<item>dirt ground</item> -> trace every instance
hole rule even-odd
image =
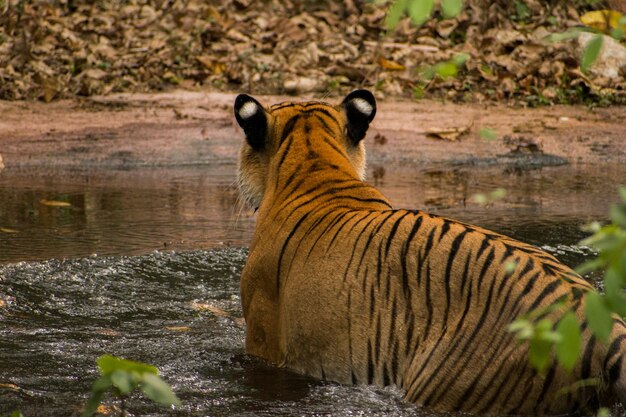
[[[236,93],[174,91],[170,93],[146,94],[124,94],[78,99],[63,100],[50,103],[0,101],[0,153],[5,169],[26,168],[50,170],[73,168],[128,168],[144,166],[163,166],[235,162],[242,135],[232,116],[232,104]],[[555,106],[532,109],[507,107],[502,105],[456,104],[432,101],[381,100],[378,104],[378,112],[367,138],[370,161],[377,163],[401,163],[427,164],[436,163],[481,164],[511,163],[550,165],[565,163],[626,163],[626,108],[618,106],[590,110],[580,106]],[[288,97],[259,96],[260,101],[267,104],[292,99]],[[428,133],[451,131],[452,140]],[[327,98],[328,102],[338,102],[341,98]],[[491,134],[480,133],[489,128]]]

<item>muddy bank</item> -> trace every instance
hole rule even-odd
[[[120,168],[228,163],[235,161],[242,136],[232,117],[232,104],[235,94],[178,91],[159,94],[123,94],[85,99],[65,100],[46,104],[39,102],[0,102],[0,152],[6,169],[19,168],[51,169],[60,168]],[[402,162],[422,165],[434,163],[552,165],[566,163],[626,163],[625,126],[626,108],[617,106],[590,110],[579,106],[557,106],[532,109],[473,104],[462,105],[430,101],[413,101],[382,100],[367,139],[370,163],[381,164]],[[456,128],[463,133],[456,140],[442,139],[427,133]],[[260,100],[266,104],[294,98],[260,96]],[[486,139],[479,131],[487,127],[496,134]],[[328,102],[337,102],[341,98],[328,98]]]

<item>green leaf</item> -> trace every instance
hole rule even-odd
[[[586,73],[589,69],[596,61],[600,53],[602,47],[603,41],[603,35],[595,35],[587,44],[584,49],[583,52],[580,65],[582,71]]]
[[[544,372],[550,360],[550,351],[552,347],[552,342],[542,339],[530,339],[529,359],[531,364],[540,373]]]
[[[435,65],[434,68],[435,73],[443,79],[451,78],[456,77],[458,71],[458,67],[454,63],[450,61],[445,61],[447,62],[442,62]]]
[[[458,68],[466,64],[465,63],[469,60],[470,56],[469,54],[465,53],[457,53],[451,60],[451,62],[455,64]]]
[[[407,8],[409,16],[414,24],[419,26],[423,24],[431,15],[434,5],[434,0],[408,0]]]
[[[89,417],[95,413],[103,398],[106,392],[112,385],[111,380],[109,376],[102,376],[95,381],[92,387],[91,395],[86,404],[84,410],[82,414],[83,417]]]
[[[587,29],[579,28],[571,28],[566,31],[559,33],[554,33],[549,35],[541,40],[548,43],[554,43],[572,39],[579,37],[582,32],[587,32]]]
[[[578,274],[583,275],[587,273],[601,269],[605,266],[605,260],[598,258],[597,258],[587,261],[580,265],[575,268],[575,270]]]
[[[385,23],[387,30],[393,30],[395,29],[406,10],[408,0],[395,0],[392,4],[387,13]]]
[[[498,137],[497,133],[492,129],[491,128],[483,127],[485,128],[481,128],[478,132],[481,139],[488,141],[493,141],[497,139]]]
[[[617,40],[622,40],[620,39],[624,38],[624,29],[621,27],[618,27],[611,29],[610,34],[613,38]]]
[[[147,373],[158,375],[158,369],[151,365],[139,362],[119,358],[108,354],[104,354],[97,359],[97,363],[103,375],[108,375],[115,371],[119,370],[128,372]]]
[[[120,392],[120,393],[124,395],[129,393],[137,386],[138,382],[136,377],[131,373],[125,371],[119,370],[111,372],[110,377],[112,385],[116,387]]]
[[[441,6],[443,17],[447,19],[456,17],[459,14],[463,7],[463,0],[441,0]]]
[[[11,413],[11,417],[23,417],[23,414],[18,410],[16,410]]]
[[[623,202],[626,203],[626,186],[620,186],[618,192],[619,190],[619,194]]]
[[[589,326],[595,335],[602,341],[607,342],[611,332],[613,324],[613,320],[611,314],[604,301],[601,295],[594,291],[588,293],[585,297],[586,304],[585,311]]]
[[[626,228],[626,207],[622,205],[614,205],[610,207],[610,216],[612,223]]]
[[[560,334],[562,339],[556,346],[556,355],[559,362],[565,369],[571,371],[575,365],[579,357],[580,352],[581,340],[580,328],[578,320],[574,313],[570,311],[563,316],[555,331]]]
[[[610,308],[622,317],[626,317],[626,295],[623,291],[624,282],[623,282],[626,277],[623,277],[616,268],[611,267],[606,270],[604,281],[606,294],[605,296]]]
[[[152,374],[144,374],[141,386],[142,391],[152,400],[159,403],[167,405],[181,405],[180,401],[173,392],[168,384],[162,380],[159,376]]]

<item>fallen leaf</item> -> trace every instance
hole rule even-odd
[[[196,310],[203,311],[207,311],[217,316],[222,317],[232,317],[229,313],[222,309],[213,305],[206,303],[197,302],[193,302],[192,304],[192,308]]]
[[[51,200],[49,200],[43,199],[39,201],[39,203],[46,206],[63,208],[67,208],[71,207],[71,204],[65,201]]]
[[[432,138],[445,140],[452,141],[456,141],[469,132],[470,126],[463,126],[465,127],[443,128],[428,128],[426,132],[426,136]]]
[[[580,17],[580,21],[585,25],[601,31],[607,31],[607,30],[619,27],[624,31],[626,31],[626,25],[618,25],[622,15],[620,12],[613,10],[596,10],[594,11],[590,11],[584,14]]]
[[[186,332],[191,330],[191,327],[187,326],[169,326],[165,327],[167,330],[177,332]]]
[[[407,68],[403,65],[391,60],[388,60],[382,57],[378,59],[378,64],[384,69],[394,71],[402,71],[406,69]]]
[[[222,62],[216,61],[208,56],[195,56],[196,60],[212,73],[214,75],[219,75],[223,73],[226,69],[226,65]]]
[[[99,414],[107,415],[111,415],[118,412],[117,407],[113,406],[108,406],[100,404],[97,408],[96,412]]]
[[[2,227],[0,227],[0,232],[4,233],[8,233],[12,234],[19,233],[18,230]]]
[[[119,332],[116,331],[112,329],[101,329],[97,331],[98,334],[111,337],[116,337],[120,335]]]
[[[20,391],[20,389],[17,385],[9,383],[0,383],[0,389],[6,389],[16,391]]]

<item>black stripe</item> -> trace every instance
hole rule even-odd
[[[596,343],[595,335],[592,334],[588,342],[583,355],[583,360],[581,368],[581,379],[585,380],[589,378],[591,374],[591,368],[593,355],[593,351]]]
[[[451,222],[449,220],[443,219],[443,225],[441,228],[441,233],[438,241],[440,242],[449,231],[450,229],[450,224]]]
[[[360,211],[354,211],[350,217],[346,216],[344,221],[343,222],[337,229],[337,230],[329,242],[327,247],[326,254],[331,249],[334,244],[334,243],[338,236],[346,225],[354,218],[360,214],[364,213]],[[365,216],[354,224],[357,224],[369,216],[368,212]]]
[[[423,251],[420,255],[418,268],[421,268],[421,266],[424,261],[427,257],[432,247],[434,238],[434,235],[437,229],[437,227],[433,227],[430,232],[429,234]]]
[[[373,228],[370,232],[367,240],[363,249],[362,248],[361,256],[357,268],[357,276],[359,273],[359,271],[363,263],[364,258],[369,249],[371,243],[373,239],[378,233],[381,228],[385,225],[389,218],[396,213],[391,210],[386,217],[382,218],[377,226]],[[379,219],[381,217],[376,217]]]
[[[487,269],[491,266],[493,261],[495,257],[494,253],[495,249],[493,246],[491,246],[485,259],[483,265],[479,274],[477,284],[478,288],[481,288],[484,280],[486,276]]]
[[[462,356],[464,356],[469,346],[472,346],[475,338],[482,328],[486,321],[486,319],[490,312],[494,289],[495,284],[495,280],[492,280],[489,290],[487,299],[484,305],[484,308],[477,324],[474,328],[472,332],[469,336],[465,341],[464,345],[461,351]]]
[[[470,274],[469,273],[470,262],[472,258],[472,253],[470,248],[469,250],[466,259],[463,272],[461,278],[461,284],[459,287],[459,295],[460,297],[464,297],[465,286],[466,286]],[[470,284],[469,288],[470,294],[471,292],[471,286]]]
[[[410,303],[411,297],[411,288],[410,290],[407,262],[407,255],[408,249],[420,227],[422,223],[423,217],[419,216],[414,222],[412,228],[404,242],[401,253],[401,258],[402,276],[401,276],[403,288],[403,292],[407,301],[407,304]]]
[[[348,161],[349,161],[348,157],[345,150],[341,148],[329,138],[325,136],[322,136],[322,140],[334,150],[342,157]]]
[[[425,304],[427,311],[427,319],[424,330],[424,334],[421,340],[428,340],[428,336],[430,329],[433,317],[433,308],[430,291],[431,277],[430,260],[426,266],[425,287]]]
[[[430,361],[434,353],[438,348],[446,332],[442,332],[427,356],[423,360],[422,366],[414,374],[414,378],[407,390],[406,398],[411,402],[415,403],[418,397],[418,393],[416,384],[418,384],[419,377],[425,376],[424,370]],[[428,386],[427,382],[425,386]]]
[[[329,119],[337,124],[337,126],[341,127],[335,116],[330,113],[327,109],[323,108],[317,108],[313,109],[309,109],[302,112],[304,114],[310,115],[312,114],[321,113],[328,117]]]
[[[482,240],[481,244],[478,251],[477,252],[476,256],[476,260],[480,259],[481,256],[484,250],[489,246],[490,242],[491,239],[486,236],[484,236]]]
[[[331,198],[324,202],[326,203],[330,201],[339,199],[343,199],[361,202],[362,203],[376,203],[385,205],[389,210],[393,207],[386,200],[375,198],[366,198],[356,197],[348,195],[349,196],[336,196]]]
[[[368,344],[367,354],[368,358],[367,377],[367,383],[369,384],[373,384],[374,380],[374,364],[372,358],[372,350],[371,341],[369,341]]]
[[[467,231],[463,230],[454,240],[451,245],[450,252],[448,255],[448,261],[446,267],[444,278],[445,296],[446,296],[444,313],[442,322],[444,325],[448,322],[448,318],[451,300],[451,282],[450,284],[451,277],[452,267],[459,251],[461,245],[467,234]]]
[[[500,284],[496,292],[498,294],[500,294],[503,290],[506,284],[510,282],[514,279],[515,281],[519,281],[520,277],[524,276],[523,275],[523,274],[518,275],[516,279],[513,278],[519,267],[520,259],[521,258],[515,258],[513,261],[515,265],[514,270],[510,273],[506,273],[506,271],[503,272],[505,272],[500,278]]]
[[[280,277],[282,264],[282,260],[285,254],[287,246],[299,228],[306,219],[309,216],[310,212],[303,215],[296,224],[289,234],[282,246],[279,257],[276,278],[276,288],[280,293]]]
[[[532,311],[536,309],[546,297],[554,292],[559,287],[561,283],[559,279],[558,279],[545,286],[540,294],[534,301],[532,305],[530,306],[529,311]]]
[[[374,318],[374,314],[376,310],[376,300],[375,291],[373,283],[371,283],[370,288],[370,295],[369,316],[369,320],[370,326],[373,322]],[[363,279],[364,282],[367,282],[367,279]]]
[[[556,364],[554,363],[550,367],[546,376],[544,380],[543,386],[535,405],[534,410],[535,414],[544,413],[548,413],[550,409],[550,401],[547,405],[543,403],[546,394],[551,387],[556,371]],[[540,412],[540,407],[543,409]]]
[[[626,340],[626,334],[621,334],[613,340],[605,357],[605,369],[611,359],[615,354],[620,353],[620,346],[623,341]],[[614,320],[614,322],[619,322],[621,321]]]
[[[334,131],[328,124],[324,119],[325,118],[318,116],[320,115],[314,114],[315,118],[318,120],[326,134],[327,134],[331,137],[335,137],[341,132]]]
[[[380,314],[377,314],[376,317],[375,333],[374,348],[374,356],[376,364],[380,363],[381,343],[381,323],[382,319]]]
[[[400,224],[404,218],[410,214],[409,212],[406,212],[398,218],[394,223],[391,229],[387,238],[386,246],[385,251],[385,258],[388,257],[390,248],[391,247],[391,243],[398,229]]]
[[[352,248],[351,256],[346,266],[346,270],[344,272],[344,277],[343,281],[345,282],[347,279],[349,271],[355,256],[359,241],[369,227],[369,226],[374,220],[378,219],[378,212],[372,212],[373,216],[363,227],[359,233],[354,241],[354,245]],[[358,224],[365,219],[371,215],[369,213],[367,216],[360,220],[351,227],[347,234],[349,236],[356,226]],[[358,276],[358,269],[355,275]],[[364,256],[364,254],[361,255]]]
[[[496,403],[502,404],[506,404],[510,403],[510,397],[513,392],[518,390],[520,381],[524,375],[523,369],[519,369],[520,367],[524,368],[528,362],[526,355],[522,361],[518,361],[514,369],[507,368],[508,375],[515,376],[513,380],[507,378],[508,384],[505,384],[509,387],[508,392],[501,396],[502,390],[507,386],[495,386],[493,383],[491,387],[494,388],[493,395],[485,401],[483,408],[476,411],[476,415],[485,415],[492,407],[498,397],[502,398]]]
[[[406,333],[406,342],[404,352],[405,357],[407,357],[416,350],[416,347],[412,353],[411,348],[413,348],[414,337],[416,341],[419,340],[416,336],[415,329],[415,316],[413,312],[407,307],[405,310],[407,317],[405,317],[405,321],[408,322]]]
[[[533,368],[532,374],[526,380],[525,384],[525,388],[521,395],[520,395],[518,403],[510,408],[507,412],[502,414],[509,415],[513,415],[518,414],[518,411],[527,400],[529,400],[529,395],[531,391],[535,385],[534,384],[537,378],[537,374]],[[517,392],[519,389],[519,385],[516,390]]]
[[[301,103],[289,102],[285,102],[281,103],[275,104],[270,107],[270,112],[283,109],[289,107],[295,107],[302,106]]]
[[[300,115],[296,115],[292,117],[286,122],[284,127],[282,133],[279,144],[282,144],[285,139],[290,135],[294,128],[296,124],[301,117]]]
[[[316,239],[310,246],[310,248],[305,258],[308,259],[313,251],[317,246],[322,237],[327,237],[327,232],[333,228],[340,221],[345,218],[347,213],[342,211],[337,212],[339,213],[335,213],[335,217],[331,220],[329,222]],[[335,212],[328,212],[322,217],[324,218],[329,215]]]
[[[608,376],[609,382],[613,384],[620,378],[622,365],[623,357],[620,357],[611,367],[608,371]]]

